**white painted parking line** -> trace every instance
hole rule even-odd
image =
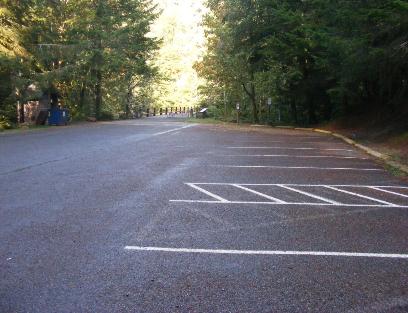
[[[403,189],[408,189],[408,187],[402,186],[377,186],[375,187],[382,188],[388,188]]]
[[[173,129],[172,129],[165,131],[153,134],[151,135],[154,136],[158,136],[173,132],[179,131],[184,129],[196,126],[195,124],[191,124],[193,125],[189,125]]]
[[[387,190],[383,189],[384,188],[374,187],[368,187],[371,189],[376,190],[378,191],[387,193],[399,196],[408,198],[408,195],[403,194]]]
[[[278,158],[282,157],[289,158],[323,158],[344,159],[354,159],[367,160],[368,158],[359,157],[343,156],[339,156],[319,155],[309,155],[311,156],[305,155],[300,155],[302,156],[296,155],[275,154],[263,154],[265,155],[260,154],[256,155],[246,154],[242,154],[240,155],[218,155],[216,156],[229,157],[269,157]]]
[[[325,170],[342,170],[361,171],[384,171],[383,169],[373,168],[341,168],[325,167],[303,166],[268,166],[248,165],[211,165],[215,167],[234,168],[257,168],[284,169],[304,169]]]
[[[347,187],[371,189],[375,188],[379,189],[388,188],[408,189],[408,187],[400,186],[375,186],[353,185],[324,185],[302,184],[245,184],[223,183],[185,183],[189,186],[215,199],[215,200],[176,199],[169,201],[175,203],[193,203],[216,204],[243,204],[250,205],[254,204],[259,205],[273,205],[314,206],[323,206],[327,207],[331,206],[344,207],[360,207],[391,208],[408,208],[408,202],[406,203],[396,204],[376,198],[371,197],[341,189],[342,188]],[[239,201],[226,199],[206,190],[204,185],[210,185],[229,186],[233,188],[238,188],[244,191],[261,196],[272,201]],[[292,202],[288,202],[267,194],[266,193],[262,193],[250,188],[252,186],[269,186],[276,187],[296,193],[321,201],[317,203],[309,202],[300,202],[296,201]],[[357,198],[363,198],[375,202],[374,204],[370,203],[363,204],[359,202],[355,203],[342,203],[319,195],[319,189],[312,193],[299,189],[299,187],[308,187],[327,188],[340,193],[345,193],[353,196]],[[403,194],[393,193],[395,196],[400,195],[403,199],[407,196]],[[198,186],[203,186],[203,188]]]
[[[285,189],[308,196],[309,197],[317,199],[331,204],[337,205],[341,205],[341,203],[328,199],[324,197],[318,196],[304,191],[291,187],[284,185],[276,185],[278,186]]]
[[[408,186],[378,186],[368,185],[346,184],[329,184],[331,185],[323,184],[291,184],[293,183],[287,184],[280,184],[260,183],[239,183],[239,185],[244,186],[277,186],[279,185],[305,187],[323,187],[327,186],[338,187],[360,187],[369,188],[373,187],[380,188],[385,188],[408,189]],[[234,185],[231,183],[209,183],[195,182],[194,185]]]
[[[408,259],[408,254],[369,253],[351,252],[336,252],[314,251],[298,251],[264,250],[233,250],[211,249],[176,248],[158,247],[129,246],[128,246],[124,249],[129,251],[152,252],[163,252],[172,253],[195,254],[210,254],[233,255],[258,255],[281,256],[311,256],[334,257],[349,257],[372,258],[403,259]]]
[[[187,183],[187,185],[209,196],[217,200],[222,203],[228,203],[229,201],[217,195],[206,190],[191,183]]]
[[[226,204],[233,205],[231,204],[260,205],[268,205],[272,206],[276,205],[291,206],[315,206],[320,207],[318,206],[329,207],[345,207],[356,208],[360,207],[375,208],[408,208],[408,205],[389,205],[373,204],[375,205],[369,204],[342,204],[320,203],[298,202],[287,202],[283,203],[271,202],[244,201],[232,201],[224,202],[218,201],[196,200],[169,200],[169,202],[174,203],[185,203],[208,204]]]
[[[330,140],[315,140],[312,138],[299,138],[302,139],[310,139],[310,141],[295,141],[291,140],[294,138],[278,138],[281,140],[253,140],[247,139],[243,140],[239,140],[239,142],[235,141],[231,141],[227,143],[234,145],[238,145],[242,146],[247,145],[260,144],[264,145],[278,143],[288,144],[286,143],[295,144],[316,144],[314,143],[321,144],[336,144],[336,142],[340,144],[343,144],[343,142],[337,139],[333,139],[327,138]],[[300,137],[295,137],[296,140]],[[321,139],[323,138],[318,138]]]
[[[330,151],[341,151],[354,152],[354,150],[348,149],[325,149],[306,147],[282,147],[272,146],[268,147],[264,146],[253,147],[247,146],[243,146],[241,147],[227,147],[227,149],[274,149],[293,150],[311,150]]]
[[[325,186],[325,188],[326,188],[337,191],[343,193],[349,194],[354,196],[366,199],[380,203],[391,206],[391,207],[396,206],[395,204],[385,201],[371,197],[363,195],[353,192],[348,191],[331,186]]]
[[[277,203],[278,204],[285,204],[286,202],[276,198],[254,190],[237,184],[233,184],[232,186],[249,192],[260,196],[273,201]]]

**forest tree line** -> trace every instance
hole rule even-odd
[[[264,121],[310,125],[341,117],[367,115],[371,118],[406,115],[408,110],[408,0],[403,0],[245,0],[208,0],[209,12],[204,21],[209,52],[195,65],[196,69],[208,82],[200,89],[204,98],[203,105],[210,105],[215,116],[233,118],[236,103],[241,102],[241,114],[254,122]],[[268,105],[268,97],[272,104]]]
[[[16,104],[48,96],[55,103],[61,103],[72,110],[71,114],[79,118],[92,116],[98,119],[108,117],[114,113],[128,116],[135,103],[143,103],[145,98],[149,97],[149,84],[154,79],[156,70],[149,63],[158,47],[157,40],[148,36],[151,24],[157,16],[155,8],[151,1],[145,0],[0,0],[0,124],[17,122]]]

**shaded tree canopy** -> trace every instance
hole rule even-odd
[[[199,1],[145,0],[0,0],[0,116],[9,120],[16,120],[16,103],[38,98],[42,94],[51,95],[70,109],[75,117],[95,116],[100,119],[107,116],[128,117],[142,106],[192,106],[199,101],[220,116],[232,117],[236,103],[241,103],[242,118],[256,122],[314,124],[340,117],[376,113],[380,116],[404,116],[408,110],[408,0],[382,0],[360,1],[338,0],[207,0],[205,10]],[[200,38],[203,26],[205,31],[206,50]],[[199,21],[204,12],[203,22]]]
[[[265,120],[267,115],[272,116],[272,120],[302,124],[314,124],[343,116],[376,112],[380,115],[392,115],[407,114],[408,107],[408,0],[374,0],[370,1],[322,0],[208,0],[209,14],[205,17],[206,35],[209,49],[202,61],[196,64],[197,72],[208,81],[201,90],[205,103],[216,103],[215,110],[224,115],[226,103],[230,112],[237,102],[244,102],[244,113],[254,121]],[[268,98],[272,98],[272,108],[266,105]]]
[[[158,47],[158,40],[148,36],[151,26],[157,15],[154,4],[149,0],[1,0],[0,13],[1,32],[0,37],[0,77],[2,82],[0,92],[0,115],[15,119],[15,104],[17,100],[24,102],[39,95],[26,92],[28,86],[35,85],[38,92],[54,95],[77,116],[93,116],[100,118],[108,114],[117,114],[128,115],[135,103],[137,85],[142,88],[154,77],[156,70],[148,61],[152,59]]]

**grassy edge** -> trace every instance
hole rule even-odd
[[[386,171],[388,172],[395,177],[402,178],[408,178],[408,173],[407,173],[403,171],[397,167],[393,166],[394,165],[388,164],[383,162],[382,164]]]
[[[188,118],[184,121],[188,123],[203,124],[229,124],[229,123],[219,120],[212,118],[198,119],[200,118]]]
[[[53,126],[45,125],[32,125],[30,126],[20,127],[9,129],[4,129],[0,130],[0,135],[17,134],[29,132],[34,132],[48,129],[52,127]]]

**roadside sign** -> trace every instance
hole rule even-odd
[[[271,106],[272,104],[272,98],[268,98],[267,102],[268,106]]]

